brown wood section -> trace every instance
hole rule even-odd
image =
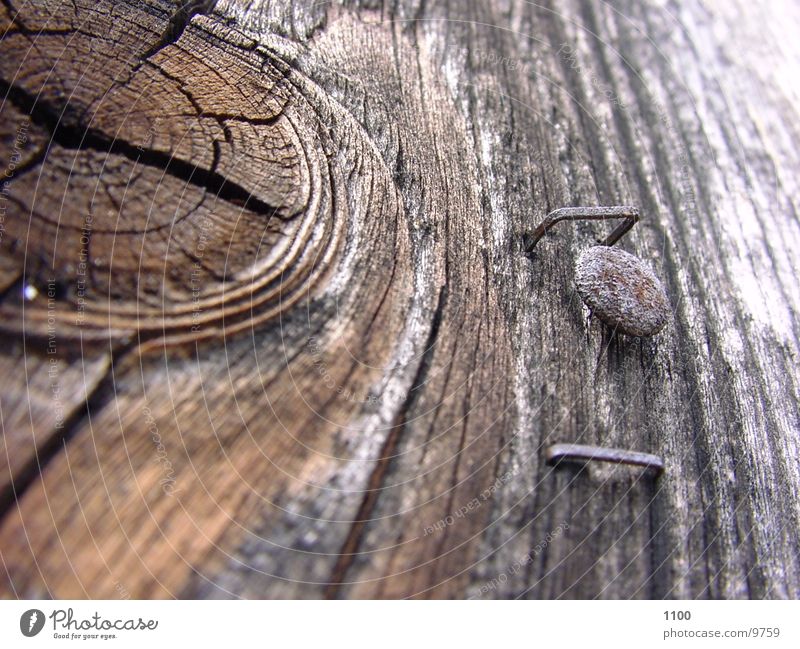
[[[789,80],[800,54],[781,45],[800,24],[800,10],[759,3],[555,2],[219,2],[7,0],[0,3],[0,174],[1,469],[0,594],[5,597],[285,597],[779,598],[800,596],[800,400],[798,396],[798,99]],[[672,307],[667,327],[652,339],[614,334],[585,308],[574,286],[574,261],[608,231],[599,223],[562,223],[525,256],[523,235],[558,206],[638,205],[643,219],[617,246],[644,258],[664,284]],[[657,480],[637,469],[595,465],[553,469],[544,463],[544,448],[556,442],[588,443],[658,454],[667,468]]]

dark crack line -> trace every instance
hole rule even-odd
[[[282,219],[279,209],[256,197],[243,187],[233,182],[214,170],[209,170],[161,151],[142,148],[124,140],[110,137],[97,129],[83,127],[66,111],[62,114],[23,89],[10,84],[5,79],[0,79],[0,94],[4,94],[16,108],[28,114],[34,123],[47,129],[51,135],[51,141],[67,149],[84,151],[90,150],[108,154],[120,155],[136,163],[158,169],[233,204],[264,216]]]
[[[32,485],[44,475],[46,469],[60,452],[65,449],[81,428],[81,424],[86,418],[99,411],[108,399],[109,386],[113,385],[113,371],[127,356],[133,345],[129,343],[110,349],[110,361],[103,375],[97,378],[93,385],[87,388],[84,399],[76,403],[71,412],[66,416],[61,429],[53,430],[51,435],[35,452],[33,456],[20,469],[17,473],[11,476],[9,483],[0,492],[0,522],[4,521],[13,507],[19,502]],[[81,358],[86,352],[81,343]]]
[[[177,42],[193,17],[200,14],[204,15],[212,12],[216,4],[216,0],[178,0],[178,7],[172,15],[164,32],[159,40],[143,53],[139,56],[143,61],[152,57],[160,51],[169,46]]]
[[[447,301],[447,286],[440,290],[437,307],[432,321],[431,329],[425,344],[423,356],[411,387],[399,412],[397,420],[383,444],[376,466],[369,478],[364,497],[346,539],[341,548],[338,559],[333,569],[328,585],[325,590],[325,598],[336,599],[339,595],[347,573],[354,563],[365,534],[367,526],[370,521],[391,463],[396,454],[397,448],[408,423],[408,415],[418,396],[417,389],[424,384],[432,364],[432,359],[443,316],[444,307]]]
[[[27,29],[20,16],[20,12],[14,6],[10,0],[0,0],[0,2],[6,9],[9,15],[11,21],[6,31],[3,35],[12,34],[16,32],[21,33],[28,30]],[[13,27],[17,29],[12,29]]]

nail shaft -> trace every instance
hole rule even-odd
[[[555,444],[548,447],[545,454],[547,465],[554,465],[562,461],[598,461],[639,466],[652,469],[658,474],[662,473],[664,469],[663,460],[658,456],[651,454],[621,449],[575,444]]]
[[[610,233],[602,245],[612,246],[639,221],[639,212],[636,206],[600,206],[598,207],[566,207],[557,209],[549,213],[541,223],[526,237],[525,252],[530,253],[538,242],[553,226],[562,221],[589,220],[603,220],[622,219],[623,221],[617,228]]]

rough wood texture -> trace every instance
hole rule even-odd
[[[761,2],[422,2],[228,1],[191,3],[3,0],[0,5],[3,178],[0,283],[3,447],[0,592],[7,597],[590,597],[800,597],[799,249],[797,90],[790,82],[800,63],[800,9]],[[665,285],[673,311],[664,331],[650,340],[613,335],[585,309],[574,287],[573,263],[605,231],[602,224],[561,224],[525,256],[522,235],[551,210],[564,205],[637,204],[644,218],[618,245],[648,261]],[[636,469],[590,465],[581,470],[545,466],[544,447],[555,442],[593,443],[660,454],[667,470],[656,483]],[[52,381],[58,383],[62,411],[52,399]]]

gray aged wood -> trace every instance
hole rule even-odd
[[[799,342],[798,87],[800,8],[759,2],[631,1],[340,2],[239,0],[189,3],[76,0],[0,2],[3,183],[0,280],[3,339],[0,591],[6,597],[262,597],[795,598],[800,596]],[[586,310],[573,285],[576,256],[607,233],[604,223],[562,223],[525,256],[522,235],[552,210],[564,205],[637,205],[643,220],[617,245],[649,262],[665,286],[673,310],[664,331],[649,340],[613,335]],[[667,470],[657,481],[639,469],[603,465],[548,467],[543,449],[559,441],[603,445],[660,454]]]

